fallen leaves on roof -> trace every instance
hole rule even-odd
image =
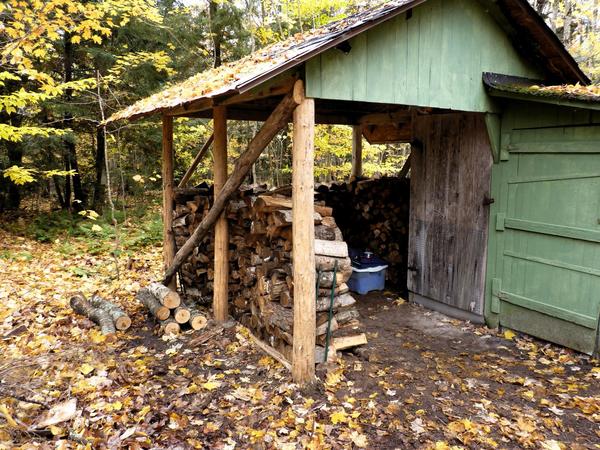
[[[133,119],[160,112],[201,99],[215,97],[223,94],[236,92],[258,77],[270,74],[275,75],[277,70],[284,65],[296,66],[303,61],[302,56],[319,49],[323,51],[328,48],[327,44],[344,33],[364,24],[377,19],[411,2],[411,0],[394,0],[375,8],[371,8],[312,31],[297,34],[283,41],[272,44],[241,59],[197,74],[180,83],[173,85],[114,114],[107,119],[106,123],[124,119]]]

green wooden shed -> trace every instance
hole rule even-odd
[[[168,121],[177,116],[212,118],[218,108],[230,120],[267,120],[297,79],[303,80],[306,97],[314,100],[314,123],[348,124],[372,142],[411,142],[411,202],[408,259],[408,288],[411,300],[458,317],[522,331],[590,354],[598,348],[600,295],[600,95],[588,86],[589,80],[550,29],[525,0],[397,0],[263,49],[244,59],[197,75],[115,114],[109,121],[160,114]]]

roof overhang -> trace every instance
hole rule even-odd
[[[544,84],[543,80],[536,80],[493,73],[483,73],[483,82],[489,95],[496,97],[533,102],[544,103],[575,108],[593,110],[600,110],[600,95],[588,93],[585,87],[582,88],[583,92],[577,92],[576,87],[560,85],[550,86]]]
[[[428,0],[394,0],[376,8],[371,8],[307,34],[293,37],[256,52],[240,61],[207,71],[140,101],[126,109],[113,114],[105,123],[123,119],[131,120],[155,114],[189,116],[203,110],[210,110],[214,105],[250,101],[254,98],[250,93],[254,90],[269,90],[268,84],[275,78],[300,66],[310,59],[326,51],[339,46],[350,39],[423,3]],[[545,72],[549,83],[575,83],[588,84],[589,80],[556,36],[526,0],[479,0],[509,36],[517,49]],[[273,96],[272,91],[262,95]]]

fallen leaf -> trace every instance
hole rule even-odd
[[[55,405],[51,408],[37,424],[34,428],[44,428],[63,422],[67,421],[74,417],[77,411],[77,399],[73,398]]]

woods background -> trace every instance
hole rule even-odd
[[[108,129],[106,135],[97,125],[112,113],[165,87],[211,67],[238,59],[263,46],[340,18],[369,5],[363,2],[335,0],[244,0],[240,1],[106,0],[92,2],[71,0],[11,0],[0,5],[0,171],[0,211],[74,211],[92,219],[106,211],[108,191],[112,222],[124,220],[131,205],[143,207],[154,196],[145,194],[160,190],[160,128],[156,121],[148,120],[124,124]],[[594,82],[600,81],[599,0],[538,0],[531,3],[562,40]],[[348,126],[317,126],[315,175],[322,183],[349,177],[351,162],[351,130]],[[291,174],[290,136],[289,131],[278,136],[256,163],[252,172],[253,182],[277,186],[289,183]],[[198,150],[212,133],[212,122],[204,119],[177,119],[175,129],[175,177],[181,178]],[[366,176],[394,174],[399,171],[408,151],[405,145],[365,145],[363,169]],[[252,122],[232,122],[229,131],[229,162],[233,162],[260,126]],[[190,182],[195,183],[212,179],[211,158],[206,158]]]

